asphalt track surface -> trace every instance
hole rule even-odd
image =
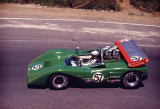
[[[160,107],[160,40],[160,27],[151,25],[138,25],[128,24],[112,23],[92,21],[75,21],[59,19],[42,19],[4,19],[0,18],[0,109],[159,109]],[[148,64],[149,78],[143,82],[143,86],[138,89],[133,90],[129,90],[117,87],[92,86],[84,87],[77,86],[71,87],[65,90],[57,91],[48,89],[32,88],[27,88],[27,67],[30,62],[39,55],[43,53],[48,50],[58,48],[71,49],[75,49],[78,45],[82,49],[87,49],[104,47],[108,45],[113,45],[116,40],[124,39],[125,38],[133,38],[145,53],[151,60]]]

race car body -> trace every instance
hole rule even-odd
[[[103,48],[86,50],[82,50],[76,49],[77,50],[61,49],[56,49],[50,50],[41,55],[31,62],[28,67],[27,82],[29,86],[32,85],[48,85],[52,89],[64,89],[68,87],[68,86],[72,81],[71,82],[71,77],[73,77],[78,78],[82,80],[86,83],[119,83],[126,88],[138,88],[141,82],[147,78],[148,76],[147,68],[145,64],[145,63],[149,61],[149,59],[136,44],[132,39],[130,40],[124,40],[118,41],[116,42],[116,46],[113,47],[107,46]]]

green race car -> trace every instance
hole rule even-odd
[[[138,88],[143,80],[147,79],[148,75],[147,68],[145,64],[149,61],[149,59],[136,44],[133,39],[129,39],[131,40],[121,40],[116,42],[114,47],[107,46],[103,48],[86,50],[80,50],[77,48],[76,50],[62,49],[56,49],[50,50],[44,53],[31,62],[28,67],[27,80],[28,86],[36,86],[34,85],[41,86],[49,86],[49,88],[54,89],[66,89],[72,82],[72,78],[78,78],[77,81],[81,80],[86,83],[96,83],[98,84],[103,82],[104,83],[120,83],[124,88],[128,88],[132,89],[134,88]]]

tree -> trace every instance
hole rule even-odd
[[[117,11],[117,5],[116,0],[114,0],[114,11]]]
[[[87,5],[88,4],[96,0],[70,0],[71,6],[73,8],[77,9]]]
[[[29,3],[29,0],[25,0],[26,3]]]

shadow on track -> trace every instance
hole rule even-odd
[[[69,83],[68,89],[69,88],[81,88],[85,89],[90,88],[118,88],[127,89],[125,88],[119,83],[108,83],[104,82],[98,83],[90,82],[92,83],[86,83],[80,79],[78,78],[72,78]],[[37,89],[44,89],[49,88],[48,84],[44,85],[46,86],[34,85],[28,85],[28,88]],[[143,82],[142,84],[141,82],[140,87],[144,87]],[[52,88],[51,90],[53,90]]]

